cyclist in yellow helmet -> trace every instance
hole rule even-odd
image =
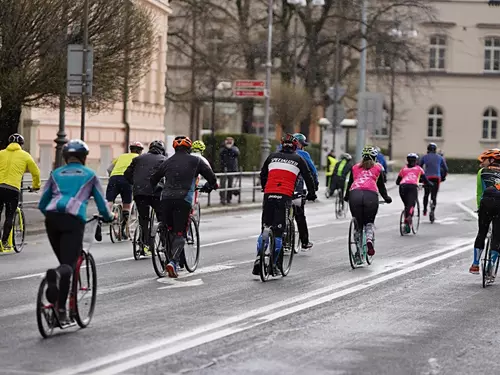
[[[206,147],[206,146],[202,140],[197,140],[193,142],[191,150],[191,154],[194,156],[198,157],[204,161],[207,165],[211,167],[210,164],[207,159],[203,156],[203,152],[205,151]]]

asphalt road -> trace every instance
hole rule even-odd
[[[260,211],[205,216],[201,223],[202,257],[199,269],[192,275],[184,273],[179,280],[156,279],[150,258],[134,262],[130,243],[111,244],[107,238],[91,250],[98,263],[98,296],[96,312],[89,328],[67,330],[47,340],[41,339],[36,327],[35,310],[36,293],[43,271],[57,263],[44,236],[32,237],[22,254],[0,255],[0,374],[204,374],[339,374],[445,374],[500,373],[496,357],[500,337],[497,326],[497,313],[500,303],[498,285],[482,289],[479,277],[468,274],[477,224],[473,214],[474,177],[450,176],[439,194],[436,224],[423,219],[418,236],[400,237],[398,226],[401,203],[396,190],[391,190],[394,204],[381,206],[376,223],[376,256],[372,265],[352,271],[349,265],[346,242],[349,219],[334,220],[331,201],[310,204],[307,209],[313,249],[296,257],[289,276],[262,283],[251,272],[260,218]]]

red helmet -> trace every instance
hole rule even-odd
[[[192,145],[192,142],[189,137],[185,136],[179,136],[175,138],[173,142],[173,148],[175,149],[182,146],[187,148],[190,149],[191,149]]]
[[[134,149],[138,149],[143,150],[144,148],[143,144],[141,142],[135,141],[133,142],[131,142],[129,146],[130,150]]]

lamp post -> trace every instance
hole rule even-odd
[[[366,91],[366,71],[367,49],[366,31],[367,29],[367,0],[361,0],[361,33],[362,37],[361,42],[360,71],[359,85],[358,96],[358,107],[359,109],[359,101],[363,96]],[[356,160],[360,160],[365,141],[366,124],[362,115],[358,109],[357,116],[358,120],[357,131],[356,156]]]
[[[327,145],[323,145],[324,141],[325,141],[324,134],[323,134],[328,128],[332,127],[332,123],[326,118],[323,118],[319,119],[318,124],[320,127],[320,158],[322,159],[323,157],[322,153],[323,149],[328,155],[328,149]],[[323,164],[321,160],[320,161],[320,166],[324,165]]]
[[[88,41],[89,15],[89,0],[84,0],[83,21],[83,51],[82,74],[82,83],[81,106],[81,133],[80,137],[83,142],[85,138],[85,118],[87,95],[87,85],[88,81],[87,72],[88,69],[87,64],[87,60],[89,45]]]
[[[215,134],[215,126],[216,104],[216,91],[228,90],[232,90],[232,83],[228,81],[224,81],[217,83],[216,78],[212,77],[212,89],[211,102],[212,106],[211,111],[211,126],[212,148],[212,166],[215,167],[216,155],[217,150],[217,146]]]

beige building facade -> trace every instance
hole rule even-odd
[[[157,50],[149,71],[142,80],[139,87],[131,96],[128,117],[131,129],[130,136],[131,141],[136,140],[146,144],[155,139],[165,139],[165,82],[167,66],[167,40],[168,20],[171,10],[168,0],[139,0],[146,3],[151,9],[153,13],[157,31],[156,46]],[[106,168],[113,158],[124,152],[125,148],[125,128],[122,122],[122,103],[117,103],[108,110],[97,113],[87,113],[85,139],[90,149],[88,164],[97,170],[100,175],[106,175]],[[32,108],[24,110],[20,130],[25,136],[28,150],[39,163],[43,176],[48,176],[55,158],[55,140],[57,135],[59,120],[59,114],[58,110],[39,108]],[[80,138],[80,110],[66,110],[66,133],[68,139]]]
[[[402,159],[410,152],[424,153],[429,142],[434,142],[449,158],[475,158],[485,149],[499,146],[500,134],[499,124],[500,108],[500,8],[489,7],[486,0],[451,1],[431,1],[436,10],[435,22],[418,25],[418,38],[428,46],[428,72],[422,72],[422,78],[407,87],[396,87],[396,111],[393,140],[393,154],[395,159]],[[388,142],[387,129],[382,128],[369,132],[370,141],[382,147],[386,147]],[[375,79],[371,77],[370,89],[384,92],[388,103],[389,88],[375,83]]]

